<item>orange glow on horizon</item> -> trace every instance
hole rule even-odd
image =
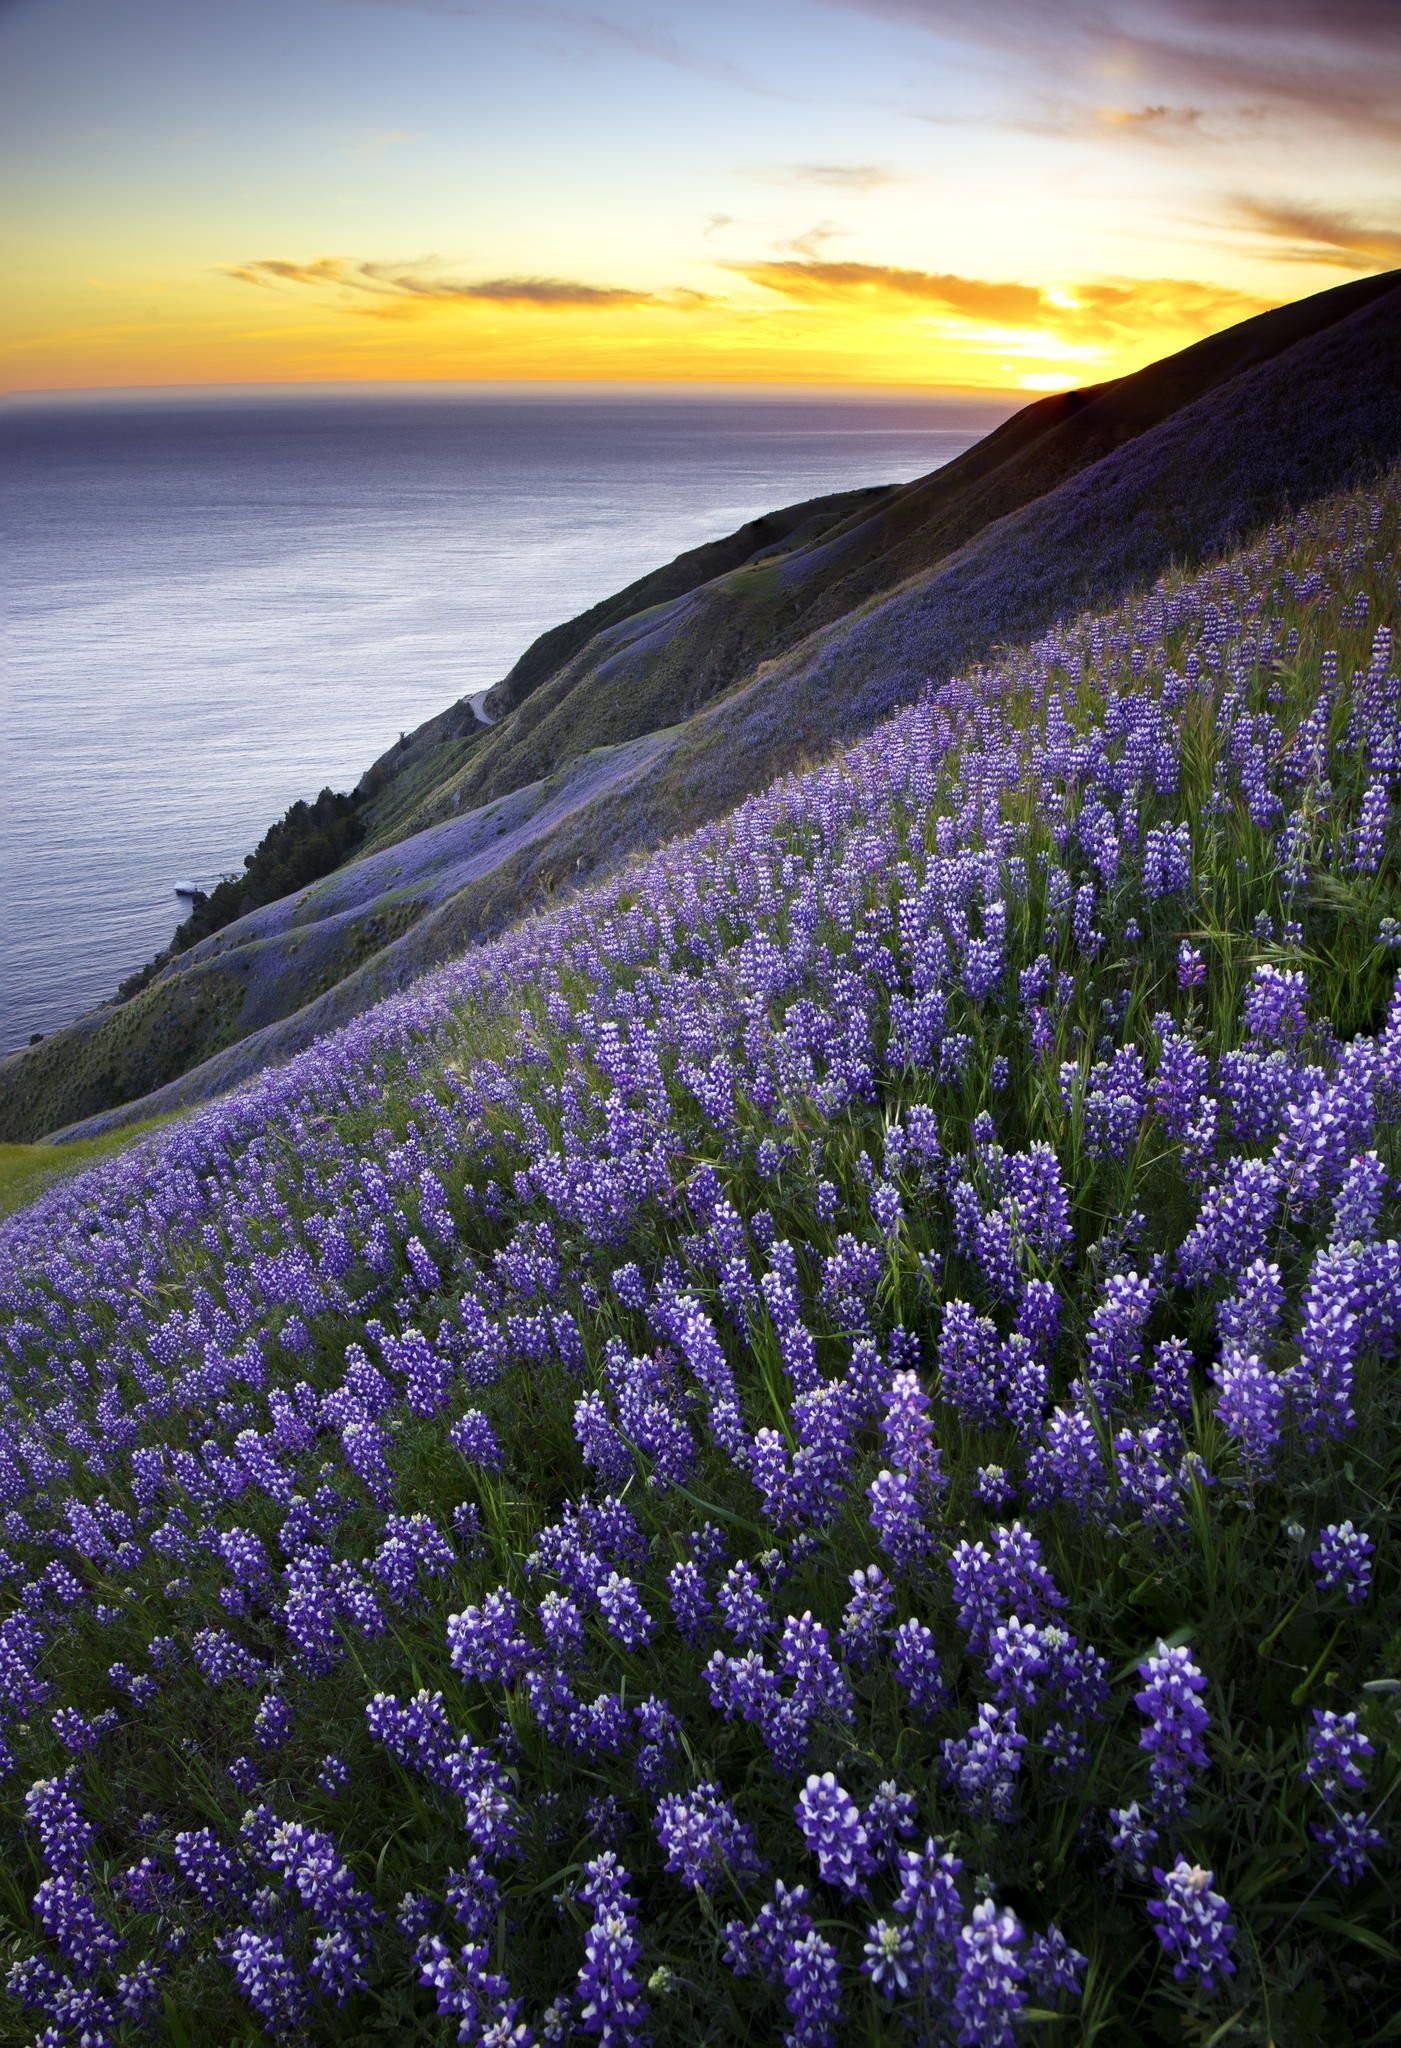
[[[1007,301],[1006,316],[956,304],[965,281],[863,267],[855,278],[794,263],[783,268],[776,288],[759,265],[738,289],[663,298],[642,292],[584,297],[586,289],[546,281],[489,287],[495,297],[435,296],[406,289],[381,296],[347,290],[323,258],[287,268],[290,280],[249,283],[241,273],[215,272],[176,294],[168,316],[156,298],[140,309],[147,317],[82,321],[71,301],[62,325],[31,316],[32,330],[0,349],[0,375],[13,391],[254,384],[446,381],[830,384],[1005,392],[1054,390],[1122,374],[1273,303],[1253,294],[1166,279],[991,287]]]

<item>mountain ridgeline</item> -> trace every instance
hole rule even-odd
[[[909,484],[838,494],[778,511],[687,553],[538,639],[487,696],[488,726],[465,698],[397,742],[328,817],[315,880],[289,866],[282,893],[266,886],[283,851],[274,828],[219,913],[105,1006],[0,1063],[0,1138],[79,1137],[206,1099],[297,1052],[394,990],[569,888],[726,811],[780,774],[820,757],[935,683],[1089,605],[1110,604],[1175,564],[1196,565],[1315,498],[1371,476],[1401,454],[1401,271],[1339,287],[1250,320],[1130,376],[1033,403],[950,464]]]

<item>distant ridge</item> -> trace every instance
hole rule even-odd
[[[465,699],[423,726],[371,768],[357,793],[367,832],[362,853],[323,881],[232,924],[173,961],[130,1002],[95,1012],[0,1065],[0,1137],[76,1136],[211,1096],[275,1062],[568,885],[723,811],[770,779],[868,726],[925,686],[1090,604],[1109,603],[1172,564],[1201,562],[1272,519],[1369,474],[1401,454],[1401,271],[1334,288],[1241,324],[1123,379],[1035,402],[945,468],[911,484],[805,502],[691,552],[534,642],[490,696],[494,725],[481,726]]]

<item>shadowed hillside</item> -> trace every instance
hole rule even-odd
[[[1280,514],[1369,473],[1401,451],[1401,273],[1337,288],[1242,324],[1128,378],[1033,404],[947,467],[911,485],[808,502],[689,554],[536,642],[489,698],[490,729],[463,702],[431,721],[375,764],[358,791],[366,851],[332,876],[219,932],[172,963],[129,1003],[96,1012],[0,1066],[0,1135],[26,1139],[68,1125],[81,1128],[202,1099],[294,1052],[382,995],[581,879],[725,810],[783,770],[822,753],[938,680],[1090,603],[1108,602],[1175,562],[1198,563]]]

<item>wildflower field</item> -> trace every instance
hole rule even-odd
[[[0,1229],[0,1875],[8,2042],[689,2043],[1355,2043],[1401,2040],[1395,1789],[1401,1778],[1398,1119],[1401,1108],[1401,688],[1393,639],[1401,546],[1398,475],[930,693],[848,752],[418,984],[251,1088],[53,1190]]]

